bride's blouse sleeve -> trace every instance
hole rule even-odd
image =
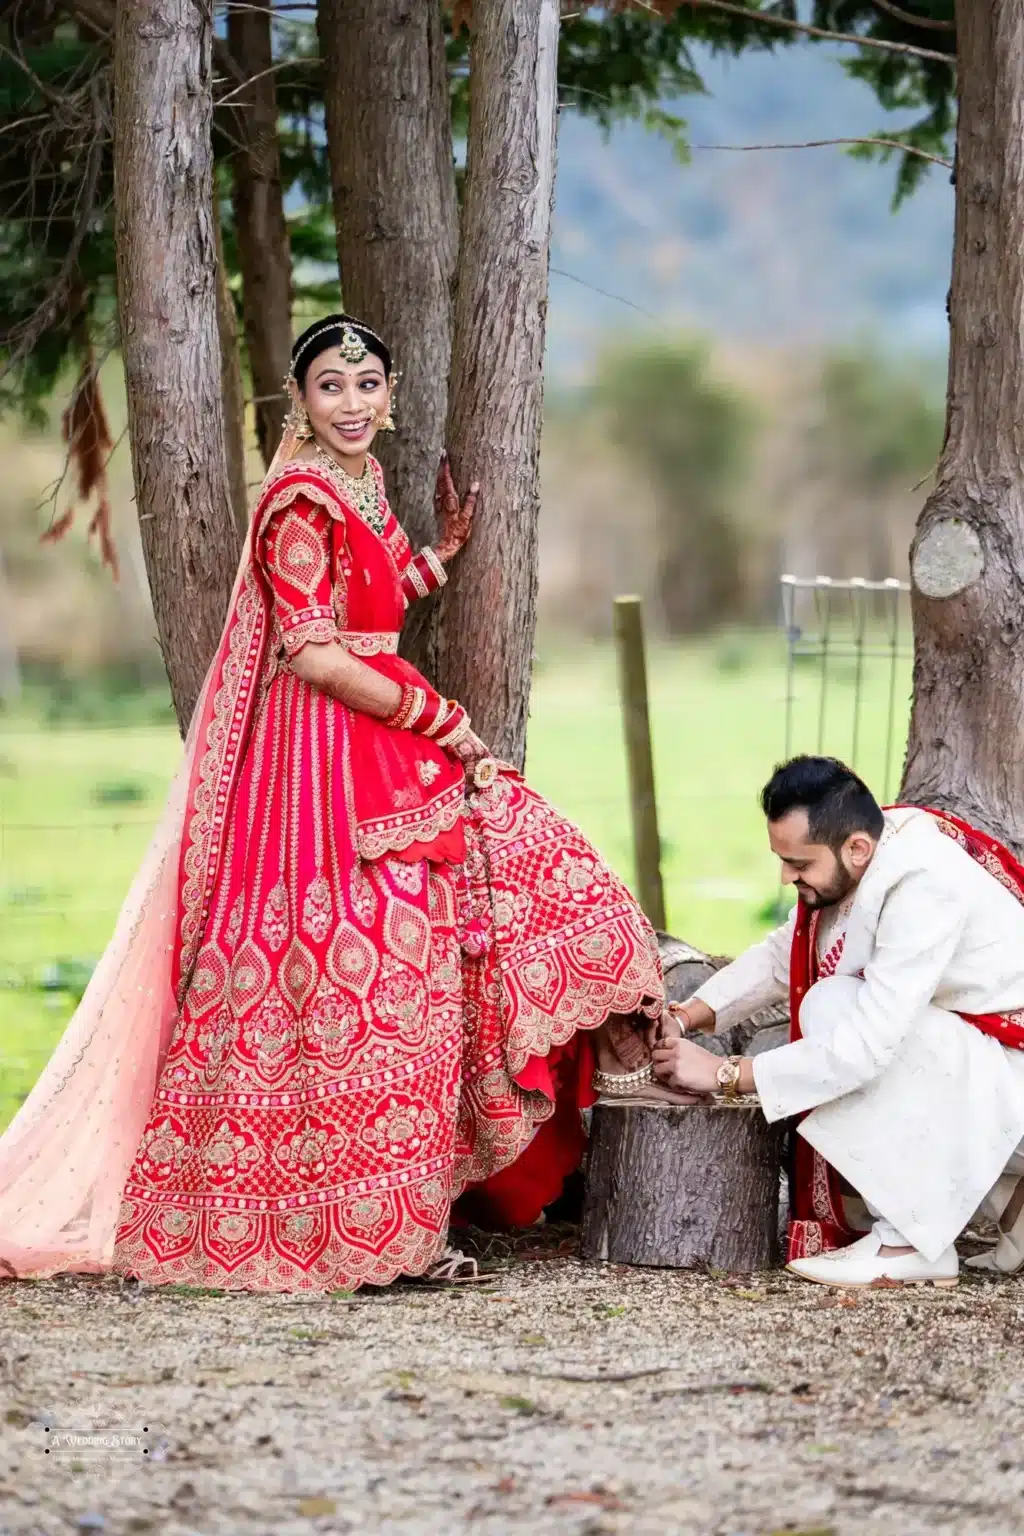
[[[275,614],[287,656],[295,655],[307,642],[329,642],[337,638],[337,604],[344,606],[345,569],[333,569],[332,532],[333,520],[327,512],[300,494],[286,508],[273,514],[264,533],[263,559],[272,589]]]

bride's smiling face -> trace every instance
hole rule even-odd
[[[363,460],[382,422],[388,414],[390,392],[383,362],[371,352],[358,364],[346,362],[339,348],[330,348],[316,357],[308,369],[303,388],[303,400],[315,437],[322,446],[339,459]]]

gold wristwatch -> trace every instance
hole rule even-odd
[[[742,1058],[738,1056],[731,1056],[722,1061],[716,1073],[716,1079],[720,1090],[726,1099],[733,1100],[739,1096],[739,1086]]]

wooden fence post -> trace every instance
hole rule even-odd
[[[635,596],[621,596],[614,600],[614,630],[618,655],[620,692],[630,791],[632,826],[637,887],[640,904],[652,925],[664,931],[666,923],[649,713],[642,607],[642,598]]]

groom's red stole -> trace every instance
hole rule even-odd
[[[791,1170],[788,1260],[811,1255],[847,1245],[861,1235],[846,1224],[839,1176],[826,1160],[797,1133]],[[1024,906],[1024,866],[1004,847],[994,839],[947,812],[928,809],[942,831],[955,840]],[[816,938],[819,914],[799,903],[790,959],[790,1041],[801,1039],[799,1016],[802,1000],[818,977]],[[962,1015],[965,1020],[1011,1049],[1024,1049],[1024,1009],[1003,1015]]]

